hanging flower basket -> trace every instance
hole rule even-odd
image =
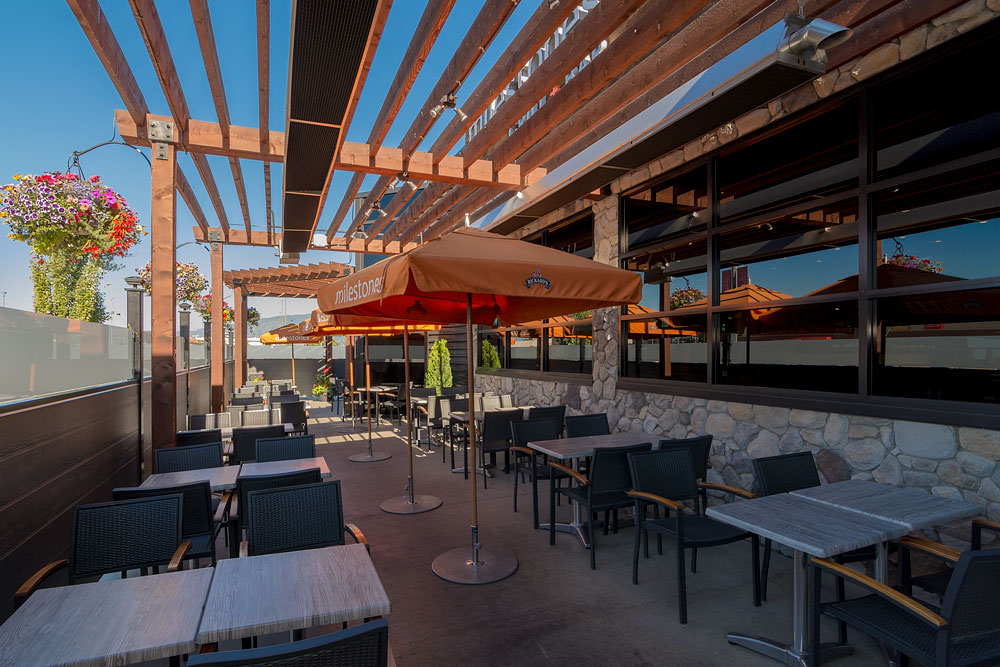
[[[192,300],[193,310],[201,315],[203,319],[211,320],[211,312],[212,298],[210,293],[205,295],[199,296]],[[233,326],[235,313],[233,309],[227,302],[223,301],[223,324],[226,331],[233,331]]]
[[[671,294],[670,301],[670,310],[677,309],[704,299],[705,297],[704,293],[696,288],[689,287],[676,290]]]
[[[889,264],[932,273],[940,273],[943,269],[943,263],[935,261],[925,258],[921,259],[913,255],[907,255],[901,252],[897,252],[886,260],[886,264]]]
[[[208,287],[208,280],[201,274],[197,265],[193,263],[185,263],[177,262],[175,271],[176,297],[178,302],[186,302],[194,304],[200,297],[201,292]],[[148,262],[144,267],[138,270],[137,274],[141,280],[143,289],[147,295],[151,294],[151,269]]]
[[[125,257],[145,233],[136,216],[122,196],[102,183],[98,175],[84,181],[75,173],[51,172],[35,176],[16,174],[13,183],[0,187],[0,218],[10,226],[9,238],[29,243],[37,256],[76,256],[106,260],[116,257]]]
[[[247,307],[247,324],[250,326],[257,326],[260,321],[260,314],[258,310],[254,307]]]

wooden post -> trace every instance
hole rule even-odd
[[[211,391],[211,412],[220,414],[224,409],[224,386],[223,382],[225,343],[224,338],[223,303],[223,256],[222,243],[213,242],[211,253],[211,326],[210,337],[212,342],[210,363]]]
[[[235,369],[234,380],[234,389],[241,387],[245,384],[248,370],[247,363],[247,295],[245,287],[234,283],[235,316],[234,329],[234,365]]]
[[[152,290],[151,327],[152,332],[151,355],[152,390],[151,395],[151,436],[153,449],[174,447],[176,435],[176,361],[175,357],[176,301],[175,283],[176,275],[176,197],[175,193],[177,169],[174,144],[159,143],[155,149],[151,167],[152,172],[151,231],[151,286]]]

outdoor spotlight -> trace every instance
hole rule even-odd
[[[460,108],[456,106],[454,110],[459,119],[464,122],[468,119],[468,117]]]
[[[404,183],[410,187],[410,188],[416,190],[417,186],[410,178],[408,172],[402,172],[397,175],[397,183]]]
[[[466,227],[470,226],[470,215],[469,213],[465,213],[464,217],[465,225]]]
[[[368,235],[363,229],[358,229],[352,234],[352,238],[357,239],[367,239]]]
[[[437,118],[444,110],[449,108],[454,110],[457,116],[464,122],[468,117],[457,105],[456,97],[454,93],[450,93],[443,95],[438,104],[430,110],[430,116]]]
[[[825,51],[841,44],[847,40],[854,32],[850,29],[833,23],[820,18],[816,18],[808,22],[802,15],[789,15],[786,19],[787,28],[786,34],[778,48],[779,51],[784,51],[803,59],[825,62],[826,56]]]
[[[444,108],[441,104],[438,104],[429,111],[431,117],[435,118],[443,112]]]
[[[516,198],[521,199],[523,199],[524,195],[523,192],[519,191],[516,194]]]
[[[378,213],[380,217],[384,217],[386,214],[381,208],[379,203],[374,203],[369,211],[369,215],[374,212]]]
[[[559,0],[548,0],[548,5],[549,9],[555,9],[559,4]]]

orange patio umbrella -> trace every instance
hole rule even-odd
[[[292,384],[296,386],[294,347],[296,343],[304,344],[314,343],[323,336],[316,336],[302,335],[300,332],[299,324],[287,324],[260,335],[260,342],[265,345],[284,344],[290,345],[291,353],[291,372]]]
[[[397,514],[417,514],[435,509],[443,503],[439,498],[429,495],[415,495],[413,476],[412,423],[409,413],[411,407],[409,334],[411,330],[422,331],[438,331],[441,325],[429,323],[419,323],[346,315],[329,315],[315,309],[309,320],[300,324],[299,331],[306,335],[365,335],[365,368],[366,392],[370,392],[370,370],[368,340],[369,335],[390,335],[403,333],[405,372],[405,401],[408,413],[407,425],[408,465],[407,495],[390,498],[382,503],[381,510]],[[388,455],[371,453],[371,403],[370,398],[367,402],[368,414],[368,454],[350,456],[350,460],[357,462],[384,460]]]
[[[475,376],[473,358],[473,324],[512,324],[597,308],[636,303],[642,298],[640,275],[554,249],[471,228],[461,228],[406,252],[387,258],[350,276],[334,280],[317,294],[320,310],[329,313],[394,318],[425,322],[454,323],[466,321],[469,407],[471,522],[472,549],[457,548],[438,555],[431,567],[440,578],[457,583],[478,584],[501,580],[514,572],[519,562],[511,551],[501,548],[483,548],[479,539],[476,464]]]

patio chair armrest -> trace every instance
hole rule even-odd
[[[655,494],[645,492],[633,491],[628,491],[627,495],[641,501],[656,503],[677,511],[683,511],[683,505],[680,503]]]
[[[176,572],[180,570],[182,566],[182,562],[184,558],[193,545],[191,541],[183,541],[173,555],[167,567],[167,572]]]
[[[363,544],[368,552],[370,553],[370,546],[368,540],[359,528],[354,523],[346,523],[345,528],[346,532],[350,533],[357,543]]]
[[[47,578],[52,574],[61,569],[68,566],[68,560],[64,559],[51,562],[40,569],[27,580],[22,585],[15,593],[15,604],[19,604],[32,594],[37,587]]]
[[[829,571],[839,578],[849,579],[854,583],[863,587],[885,599],[905,611],[917,617],[924,622],[938,629],[948,626],[948,621],[928,608],[901,592],[891,587],[846,566],[824,558],[812,557],[811,561],[813,565]]]
[[[565,465],[553,462],[550,461],[549,465],[553,468],[569,475],[583,485],[589,485],[590,483],[589,479],[580,473]]]
[[[531,456],[534,456],[538,454],[536,451],[526,447],[513,445],[508,448],[511,452],[519,454],[523,454]]]
[[[387,397],[398,398],[398,394],[397,393],[387,392],[382,392],[382,394],[380,395]]]
[[[248,540],[244,540],[240,543],[239,552],[239,558],[248,557]]]
[[[213,518],[215,522],[221,523],[225,521],[235,495],[235,491],[226,491],[223,495],[217,508]]]
[[[953,548],[944,545],[921,537],[909,536],[904,536],[897,541],[900,546],[912,550],[920,552],[927,555],[952,562],[957,562],[961,556],[961,552]]]
[[[736,495],[746,498],[751,499],[756,497],[754,493],[740,488],[727,485],[705,482],[698,482],[698,488],[718,490]]]
[[[1000,535],[1000,522],[997,522],[981,518],[975,518],[972,522],[972,550],[980,550],[982,546],[982,533],[983,529],[992,531]]]
[[[425,415],[429,414],[428,413],[428,410],[423,406],[418,405],[414,407],[417,411],[421,412]]]

